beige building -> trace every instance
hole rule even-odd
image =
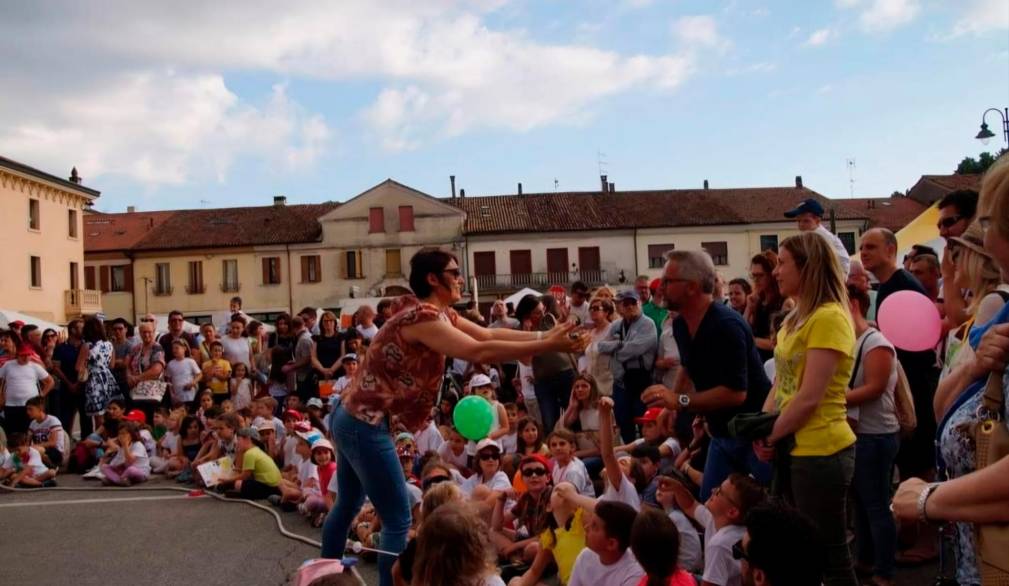
[[[19,312],[62,324],[70,317],[102,312],[100,294],[83,286],[84,244],[82,220],[86,209],[99,197],[100,192],[83,186],[74,168],[69,181],[9,159],[0,157],[0,241],[0,248],[6,251],[4,275],[0,282],[0,308]]]

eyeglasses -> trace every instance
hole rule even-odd
[[[738,560],[744,560],[749,561],[748,555],[744,548],[742,538],[732,546],[732,555],[733,559]]]
[[[438,476],[433,476],[426,479],[422,482],[422,488],[426,490],[432,486],[443,482],[447,482],[452,480],[452,478],[448,476],[440,475]]]
[[[590,311],[602,311],[604,310],[602,306],[590,306]]]
[[[952,216],[940,219],[937,223],[937,228],[950,228],[963,218],[959,215]]]
[[[478,456],[481,461],[498,460],[500,456],[494,452],[487,452],[478,454]]]
[[[541,468],[528,468],[521,471],[523,477],[529,478],[534,477],[540,476],[544,476],[547,474],[547,470],[545,468]]]
[[[736,507],[739,508],[739,504],[726,493],[722,490],[720,486],[717,486],[712,489],[711,494],[713,496],[719,496],[723,498]]]
[[[457,269],[445,269],[443,272],[452,276],[456,278],[459,278],[462,274],[460,269],[456,268]]]

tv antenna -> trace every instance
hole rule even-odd
[[[203,199],[202,199],[198,201],[201,205],[201,207],[206,208],[211,202],[211,201]]]
[[[554,185],[554,189],[555,193],[559,190],[559,180],[556,178],[555,177],[553,181]]]
[[[854,198],[855,177],[856,163],[855,159],[852,157],[846,159],[846,165],[848,170],[849,180],[849,194],[850,198]]]
[[[606,154],[601,151],[597,149],[597,162],[598,174],[601,176],[606,174],[606,169],[608,165],[606,158]]]

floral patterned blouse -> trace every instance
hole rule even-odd
[[[422,428],[425,420],[431,413],[440,391],[445,370],[445,356],[421,344],[406,342],[401,334],[404,327],[435,320],[447,321],[455,326],[459,315],[451,308],[443,311],[431,304],[421,303],[413,296],[403,296],[394,301],[393,308],[395,315],[387,321],[371,341],[363,361],[350,386],[342,395],[342,404],[350,414],[375,426],[393,415],[408,429],[415,432]]]

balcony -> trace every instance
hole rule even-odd
[[[102,312],[101,292],[97,290],[80,289],[65,290],[65,312],[67,316],[76,316],[96,314]]]
[[[205,287],[201,282],[196,284],[191,284],[186,286],[185,289],[186,293],[190,295],[197,295],[205,293]]]
[[[502,293],[516,291],[526,287],[544,291],[553,285],[561,285],[566,288],[576,281],[581,281],[590,287],[600,286],[606,283],[606,271],[600,270],[591,270],[589,271],[525,273],[525,274],[476,275],[477,284],[480,293]]]

